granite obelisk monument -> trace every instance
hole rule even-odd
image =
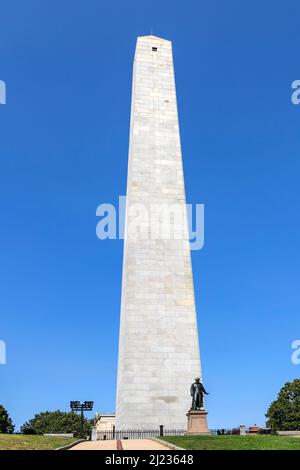
[[[179,127],[171,42],[155,36],[145,36],[137,38],[133,72],[129,153],[123,265],[117,389],[116,430],[157,429],[159,425],[164,425],[165,429],[186,429],[186,413],[190,407],[190,385],[196,376],[201,378],[201,373],[196,314],[188,229]],[[182,211],[178,219],[161,216],[161,208],[174,207],[178,214]],[[149,217],[155,215],[157,224],[149,223]],[[140,228],[133,232],[138,224]]]

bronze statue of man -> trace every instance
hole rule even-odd
[[[194,383],[191,385],[190,392],[192,399],[192,405],[191,410],[199,410],[203,409],[203,398],[204,394],[208,395],[209,394],[205,389],[199,378],[196,378]]]

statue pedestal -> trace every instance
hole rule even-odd
[[[207,422],[207,415],[208,413],[204,410],[190,410],[187,414],[187,434],[192,435],[209,435],[208,427]]]

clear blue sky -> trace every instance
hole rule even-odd
[[[18,426],[37,412],[50,409],[68,409],[69,400],[94,400],[97,412],[114,412],[122,261],[122,241],[99,241],[95,234],[97,206],[103,202],[115,203],[126,190],[126,181],[132,63],[136,37],[150,32],[173,41],[175,66],[187,196],[188,202],[205,204],[205,249],[192,253],[204,380],[210,395],[207,401],[210,427],[229,427],[241,424],[265,424],[264,413],[284,382],[299,376],[300,367],[291,364],[291,341],[300,338],[299,249],[300,106],[291,105],[291,82],[300,78],[299,53],[299,2],[291,0],[285,2],[238,0],[184,1],[124,1],[2,0],[0,10],[0,79],[7,83],[7,104],[0,107],[0,213],[1,217],[0,302],[0,338],[7,342],[7,365],[0,367],[0,402],[6,406]]]

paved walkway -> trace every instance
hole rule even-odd
[[[116,441],[114,440],[105,440],[100,441],[90,441],[82,442],[69,449],[69,450],[73,451],[80,450],[116,450]]]
[[[153,441],[149,439],[134,439],[130,440],[122,440],[121,442],[124,450],[166,450],[170,451],[169,448],[157,442]],[[107,440],[105,441],[88,441],[80,443],[70,449],[71,450],[117,450],[117,440]]]
[[[129,440],[124,440],[120,441],[122,442],[123,450],[170,450],[168,447],[150,439],[133,439]]]

